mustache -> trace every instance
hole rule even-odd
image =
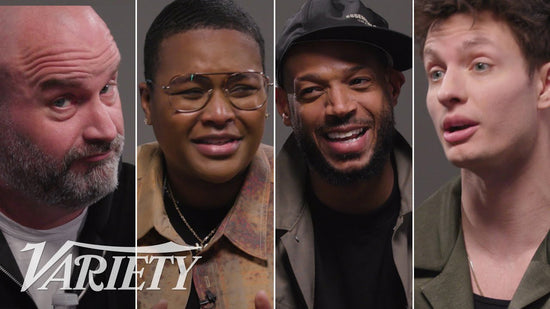
[[[87,143],[82,146],[72,148],[65,156],[63,161],[64,161],[65,166],[70,166],[71,163],[77,160],[91,156],[111,151],[115,153],[114,157],[118,158],[122,151],[124,143],[124,136],[118,134],[112,141],[108,142],[104,142],[100,141],[91,143]]]

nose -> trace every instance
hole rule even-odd
[[[466,91],[464,82],[462,74],[459,70],[455,69],[447,69],[441,81],[437,90],[437,98],[440,103],[445,106],[449,108],[453,105],[462,103],[466,101]]]
[[[87,103],[87,110],[85,123],[88,123],[83,133],[83,138],[90,142],[110,142],[114,140],[119,132],[117,128],[118,119],[122,120],[122,112],[120,108],[120,104],[109,105],[102,102],[99,97]]]
[[[332,116],[340,118],[344,117],[348,117],[355,112],[357,107],[356,104],[355,99],[349,90],[344,89],[344,87],[339,85],[335,85],[326,90],[326,98],[325,107],[327,116]]]
[[[214,89],[212,94],[209,100],[204,108],[201,112],[200,118],[203,123],[213,126],[217,128],[222,128],[235,119],[235,111],[231,103],[224,93],[222,89]]]

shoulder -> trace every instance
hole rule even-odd
[[[445,210],[452,206],[456,206],[456,203],[460,201],[461,190],[460,177],[455,177],[441,187],[422,203],[415,212],[415,219],[419,224],[419,228],[426,227],[427,223],[434,223],[446,212]]]
[[[261,143],[256,153],[256,156],[258,156],[266,160],[270,167],[271,171],[273,171],[274,165],[274,150],[272,146],[265,144]]]
[[[460,209],[461,187],[460,177],[456,177],[443,186],[418,207],[414,212],[415,226],[414,230],[415,248],[415,268],[441,269],[446,261],[454,246],[460,230]]]
[[[163,156],[162,151],[157,142],[152,142],[138,146],[137,151],[137,168],[138,190],[139,192],[140,183],[142,179],[147,177],[148,174],[150,178],[151,177],[162,171],[162,160]]]

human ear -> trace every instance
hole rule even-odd
[[[290,111],[287,92],[283,89],[279,87],[276,87],[276,104],[278,113],[281,115],[283,122],[285,125],[290,127],[291,125],[290,115]]]
[[[145,82],[141,82],[139,85],[139,90],[140,96],[141,106],[145,114],[145,120],[146,124],[150,124],[152,123],[151,118],[151,106],[150,108],[151,100],[151,90]]]
[[[390,95],[392,106],[394,106],[397,104],[399,95],[401,90],[401,88],[405,81],[405,78],[403,73],[394,69],[389,69],[388,74],[388,81],[390,88]]]
[[[539,92],[539,95],[537,104],[537,108],[541,109],[545,109],[550,107],[550,61],[541,66],[539,70],[539,75],[541,84],[541,88]]]

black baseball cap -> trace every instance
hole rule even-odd
[[[412,41],[411,37],[389,29],[387,21],[382,17],[366,6],[359,0],[308,0],[294,16],[288,20],[276,44],[276,78],[280,85],[282,81],[282,70],[285,56],[294,44],[301,42],[316,41],[354,41],[368,44],[382,51],[396,70],[403,71],[412,67]]]

